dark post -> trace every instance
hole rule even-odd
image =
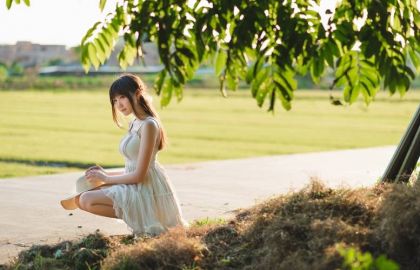
[[[420,155],[420,104],[417,110],[398,146],[384,174],[382,178],[382,182],[407,182],[409,179],[415,167]]]

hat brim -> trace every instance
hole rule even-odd
[[[66,199],[60,201],[61,204],[64,209],[69,210],[73,210],[79,207],[77,206],[75,198],[77,195],[76,196]]]
[[[78,206],[76,203],[76,197],[80,195],[85,192],[93,190],[102,188],[106,186],[107,186],[107,184],[103,184],[95,187],[84,191],[71,196],[67,198],[60,201],[60,203],[64,209],[69,210],[73,210],[78,208]]]

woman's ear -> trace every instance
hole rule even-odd
[[[138,101],[141,96],[141,92],[140,89],[137,89],[135,93],[136,98]]]

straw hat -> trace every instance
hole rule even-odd
[[[105,186],[105,184],[100,184],[95,186],[93,185],[88,181],[87,180],[83,174],[76,182],[76,193],[65,199],[60,202],[63,208],[67,210],[73,210],[79,207],[76,204],[75,199],[76,197],[84,192],[95,189],[99,187]]]

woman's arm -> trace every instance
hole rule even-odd
[[[86,170],[85,174],[87,175],[88,172],[93,171],[100,171],[104,173],[104,174],[111,175],[119,175],[124,174],[124,171],[118,171],[114,170],[110,171],[106,170],[100,166],[99,165],[95,165],[95,166],[90,167]]]
[[[124,174],[124,171],[114,171],[108,172],[110,171],[105,171],[107,175],[112,176],[120,175]]]
[[[94,171],[88,172],[86,176],[89,181],[102,181],[106,184],[137,184],[143,182],[146,176],[153,154],[154,149],[159,132],[159,128],[157,124],[152,120],[146,120],[143,125],[141,131],[141,137],[139,149],[139,153],[137,162],[137,166],[135,171],[130,173],[119,175],[112,175],[108,173],[104,173],[99,171]]]

